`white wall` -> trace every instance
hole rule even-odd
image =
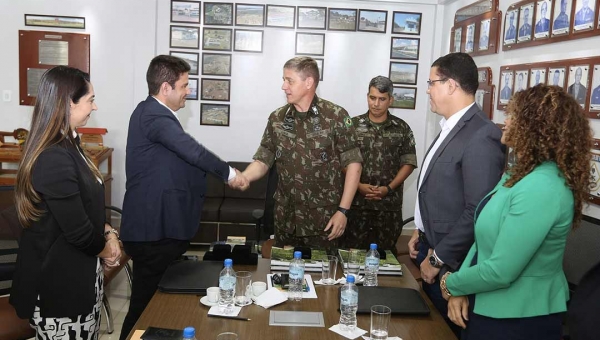
[[[499,70],[501,65],[508,65],[539,62],[596,56],[600,55],[600,37],[591,37],[582,39],[568,41],[557,44],[552,44],[537,46],[509,51],[505,52],[501,51],[497,54],[475,57],[474,59],[479,67],[490,67],[492,70],[493,82],[496,86],[496,92],[499,85]],[[454,23],[454,15],[457,10],[474,2],[473,0],[458,0],[444,6],[442,43],[442,54],[448,53],[450,46],[450,29]],[[591,203],[586,209],[585,214],[596,218],[600,218],[600,207]],[[494,102],[494,121],[498,123],[503,123],[504,119],[504,111],[496,110],[496,105]],[[590,119],[592,128],[595,132],[595,138],[600,138],[600,120]],[[518,1],[512,1],[500,0],[499,9],[504,15],[510,5]]]

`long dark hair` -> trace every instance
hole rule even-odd
[[[32,221],[37,221],[44,211],[35,206],[41,200],[39,195],[34,189],[31,176],[34,165],[40,154],[49,147],[65,140],[75,144],[73,133],[69,123],[70,119],[70,107],[71,101],[76,104],[90,91],[90,81],[89,74],[75,68],[64,66],[57,66],[45,72],[40,81],[36,102],[33,112],[31,125],[17,174],[15,193],[16,208],[20,222],[24,227],[28,227]],[[99,178],[103,178],[99,171],[86,156],[87,163],[91,171]]]

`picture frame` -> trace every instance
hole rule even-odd
[[[199,53],[193,52],[192,52],[191,52],[170,51],[170,56],[175,56],[182,59],[187,62],[190,66],[191,70],[190,68],[189,74],[192,75],[198,75],[199,73],[199,67],[198,69],[199,61]]]
[[[418,64],[416,63],[397,62],[391,61],[389,69],[389,77],[393,83],[397,84],[416,85],[417,81],[418,71]]]
[[[394,11],[393,14],[392,29],[392,33],[395,34],[416,35],[420,35],[421,27],[421,23],[422,13],[414,12]]]
[[[190,90],[190,94],[189,94],[184,97],[188,100],[198,100],[198,78],[189,78],[188,81],[188,87]]]
[[[415,108],[416,102],[417,88],[400,86],[394,86],[392,96],[394,100],[390,106],[391,108],[406,109],[414,110]]]
[[[566,69],[566,67],[550,67],[548,70],[547,80],[547,84],[553,86],[558,86],[564,89],[565,89]]]
[[[588,31],[594,29],[594,22],[596,15],[596,1],[590,0],[576,0],[575,5],[575,13],[573,19],[573,31],[576,32]]]
[[[533,2],[525,4],[519,7],[519,27],[517,39],[518,43],[531,40],[533,31],[532,26],[534,10],[534,3]]]
[[[200,125],[221,126],[225,127],[230,125],[230,104],[217,104],[201,103],[200,118]]]
[[[60,16],[52,15],[25,14],[24,14],[24,22],[25,26],[53,27],[63,28],[78,29],[85,29],[85,17]]]
[[[474,51],[475,23],[472,23],[466,26],[466,34],[465,47],[464,52],[466,53],[470,53]]]
[[[516,43],[517,35],[517,27],[518,13],[519,9],[518,8],[507,11],[505,17],[504,29],[503,42],[504,45],[508,45]]]
[[[297,28],[302,29],[325,30],[327,21],[327,7],[297,6]]]
[[[588,81],[589,75],[590,65],[584,64],[579,65],[574,65],[569,67],[567,92],[574,97],[581,107],[585,109],[585,105],[587,100],[587,91]]]
[[[490,25],[491,19],[487,18],[489,19],[482,20],[480,23],[480,30],[478,47],[478,51],[486,51],[489,49],[490,37]]]
[[[552,26],[551,34],[554,36],[568,34],[570,29],[571,17],[570,19],[572,0],[555,0],[554,3]]]
[[[267,5],[266,14],[266,27],[295,28],[295,22],[296,14],[295,16],[296,6],[271,5]]]
[[[213,28],[203,27],[203,43],[202,50],[228,51],[232,51],[232,29],[220,28]]]
[[[318,68],[319,72],[320,79],[318,80],[323,81],[324,63],[324,59],[322,58],[313,58],[317,63]]]
[[[230,79],[203,78],[201,80],[201,94],[200,96],[201,100],[220,101],[230,101]]]
[[[296,32],[296,40],[295,53],[298,55],[307,55],[324,56],[325,42],[325,33],[310,33]]]
[[[542,68],[533,68],[530,70],[529,81],[529,86],[530,88],[535,86],[539,84],[546,84],[546,68],[544,67]]]
[[[595,112],[600,112],[600,64],[593,65],[592,83],[591,88],[590,95],[589,110]]]
[[[454,48],[453,52],[461,52],[462,44],[462,27],[458,27],[460,28],[456,28],[454,32]]]
[[[500,75],[500,79],[499,94],[498,96],[499,100],[499,104],[506,105],[509,101],[512,96],[514,87],[514,73],[511,69],[506,71],[502,71]]]
[[[170,28],[170,48],[193,49],[199,49],[199,36],[200,34],[199,27],[187,26],[183,26],[171,25]]]
[[[196,24],[200,24],[200,2],[189,1],[171,0],[171,22],[178,23]]]
[[[337,8],[329,8],[328,15],[328,22],[327,29],[333,31],[356,31],[357,27],[357,15],[358,11],[357,9]]]
[[[359,9],[359,13],[358,17],[359,19],[358,26],[357,30],[362,32],[381,33],[386,33],[387,27],[387,18],[388,12],[380,10],[373,10]]]
[[[596,204],[600,204],[600,150],[593,149],[589,151],[591,154],[590,165],[590,169],[591,173],[590,176],[591,180],[590,189],[590,196],[589,200]]]
[[[234,51],[262,53],[263,49],[263,39],[264,31],[260,30],[235,29],[234,36]]]
[[[529,80],[529,71],[527,70],[517,70],[519,71],[515,71],[515,77],[513,89],[513,94],[526,89],[528,88]]]
[[[235,26],[242,26],[263,27],[265,24],[265,5],[261,4],[254,4],[236,3],[235,8]]]
[[[231,76],[232,54],[210,53],[202,53],[202,75],[230,76]]]
[[[488,83],[488,78],[489,80],[488,73],[487,69],[478,69],[478,82],[481,83]]]
[[[391,37],[390,59],[409,60],[419,60],[420,43],[420,38],[396,37]]]
[[[203,20],[203,24],[206,25],[233,26],[233,3],[222,3],[204,2]]]
[[[549,37],[550,32],[550,28],[551,22],[549,18],[552,8],[552,0],[538,0],[536,6],[536,23],[534,27],[534,39],[544,39]]]

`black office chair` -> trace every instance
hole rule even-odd
[[[265,240],[269,240],[270,236],[274,234],[274,195],[277,188],[278,176],[276,165],[275,163],[270,169],[266,176],[268,176],[265,204],[264,209],[255,209],[252,214],[256,221],[256,232],[257,248],[260,241],[263,241],[264,236],[266,236]]]

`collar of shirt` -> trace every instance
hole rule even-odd
[[[169,108],[167,105],[162,102],[157,98],[153,96],[151,97],[153,98],[159,103],[166,108],[174,115],[177,120],[179,120],[178,117],[177,113]]]
[[[443,131],[449,131],[453,129],[456,125],[458,122],[464,115],[475,103],[473,102],[467,106],[451,116],[447,119],[443,117],[439,123],[442,130]]]

